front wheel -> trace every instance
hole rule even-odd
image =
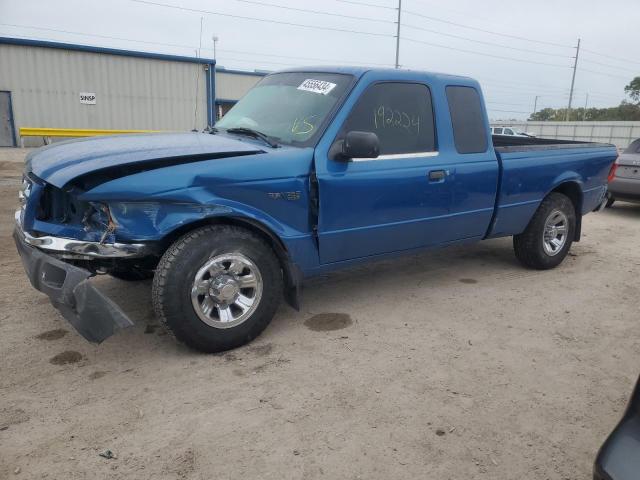
[[[214,225],[196,229],[176,241],[165,253],[157,267],[152,290],[153,305],[158,317],[165,322],[179,340],[191,347],[204,352],[218,352],[238,347],[247,343],[259,335],[266,327],[274,316],[282,296],[282,277],[280,265],[271,247],[260,238],[239,227],[224,225]]]
[[[576,222],[576,214],[574,206],[570,199],[561,193],[553,192],[543,200],[524,232],[513,237],[513,243],[516,256],[521,263],[528,267],[538,269],[548,269],[553,268],[560,264],[568,253],[574,238]]]

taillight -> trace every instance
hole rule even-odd
[[[607,179],[609,184],[611,182],[614,180],[616,171],[618,167],[617,161],[612,164],[612,165]]]

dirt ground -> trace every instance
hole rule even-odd
[[[88,343],[76,333],[41,294],[30,288],[10,237],[23,151],[1,152],[0,175],[0,478],[69,479],[406,479],[589,479],[596,450],[622,414],[640,369],[640,205],[617,203],[613,209],[585,217],[583,239],[559,268],[544,272],[525,270],[516,261],[508,238],[360,267],[313,280],[307,284],[301,313],[283,305],[269,328],[251,345],[220,355],[200,355],[181,346],[155,321],[150,302],[150,283],[133,284],[102,277],[97,280],[138,324],[97,346]],[[102,457],[108,449],[116,458]]]

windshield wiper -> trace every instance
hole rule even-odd
[[[245,135],[260,139],[267,143],[270,147],[275,148],[279,147],[278,143],[274,142],[269,136],[261,132],[254,130],[250,128],[242,127],[237,127],[226,129],[226,132],[230,133],[235,134]]]

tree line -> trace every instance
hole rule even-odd
[[[569,121],[640,121],[640,76],[633,79],[624,89],[625,93],[630,97],[630,100],[623,100],[618,106],[602,108],[572,108],[569,117]],[[556,109],[552,108],[544,108],[528,117],[530,121],[564,121],[566,118],[567,108]]]

